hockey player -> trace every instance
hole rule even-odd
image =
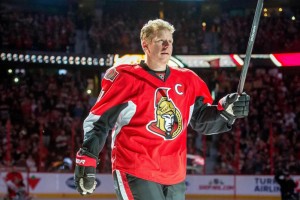
[[[115,189],[118,199],[161,200],[181,200],[185,199],[186,156],[187,150],[186,144],[187,140],[187,127],[189,123],[193,129],[200,133],[207,134],[214,134],[229,131],[236,118],[242,118],[248,115],[250,97],[244,93],[240,95],[233,93],[226,96],[219,101],[219,105],[211,105],[213,101],[207,86],[204,81],[191,70],[171,67],[167,65],[173,51],[173,37],[174,27],[169,23],[161,19],[151,20],[143,26],[140,33],[141,45],[145,53],[145,61],[135,65],[119,65],[108,70],[102,81],[102,90],[97,101],[86,118],[83,125],[84,131],[84,139],[81,150],[77,151],[75,173],[75,185],[79,193],[83,195],[93,193],[96,185],[95,179],[96,169],[99,162],[98,155],[102,149],[109,131],[112,130],[112,153],[111,157]]]
[[[20,172],[16,171],[14,167],[12,167],[12,171],[8,172],[5,178],[5,180],[7,187],[8,192],[7,195],[4,199],[7,200],[27,200],[31,199],[28,195],[24,184],[24,180],[22,175]]]

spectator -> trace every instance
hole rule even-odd
[[[295,193],[295,189],[297,185],[296,184],[294,180],[293,180],[288,172],[284,171],[278,171],[275,175],[275,180],[280,186],[281,200],[297,200],[297,194]]]

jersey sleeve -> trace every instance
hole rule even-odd
[[[232,128],[231,127],[224,118],[220,115],[222,113],[218,110],[217,105],[212,105],[213,101],[212,97],[206,84],[202,79],[197,76],[197,78],[194,78],[193,86],[195,89],[196,96],[195,99],[193,111],[190,122],[191,127],[197,132],[204,134],[214,134],[228,131]]]
[[[134,79],[120,69],[115,67],[108,69],[102,81],[102,89],[100,93],[96,103],[91,109],[88,115],[83,124],[84,134],[83,148],[87,149],[91,153],[97,157],[104,145],[108,134],[110,130],[112,130],[121,111],[127,107],[129,102],[133,96],[134,91],[133,87],[134,83]]]

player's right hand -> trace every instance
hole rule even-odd
[[[87,151],[86,150],[81,148],[77,153],[76,156],[76,163],[74,175],[75,186],[77,191],[82,195],[92,194],[94,191],[96,187],[96,168],[98,160],[98,158]]]
[[[219,101],[219,105],[217,105],[224,109],[223,110],[221,113],[221,115],[224,119],[228,120],[229,124],[233,124],[236,118],[242,118],[248,116],[249,112],[249,108],[250,96],[244,92],[241,94],[233,93],[229,94],[224,97]]]

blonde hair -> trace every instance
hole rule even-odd
[[[174,26],[168,22],[161,19],[156,19],[154,20],[149,20],[142,28],[140,33],[140,37],[141,41],[145,40],[150,41],[152,40],[155,33],[160,30],[165,30],[165,29],[169,31],[173,34],[175,30]]]

